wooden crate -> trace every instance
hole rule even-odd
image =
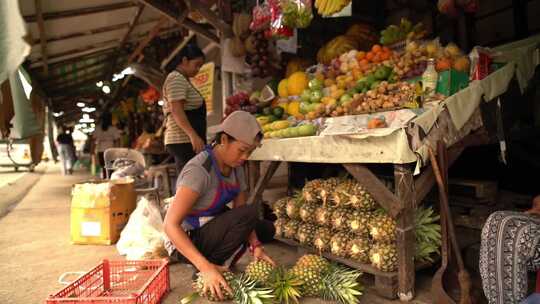
[[[449,194],[457,196],[470,197],[480,199],[490,200],[494,200],[497,194],[498,187],[497,182],[493,181],[479,180],[457,179],[449,179]]]

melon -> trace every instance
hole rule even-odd
[[[309,79],[306,73],[304,72],[294,72],[288,79],[287,84],[288,94],[293,96],[297,96],[301,95],[303,91],[307,88],[308,88]]]

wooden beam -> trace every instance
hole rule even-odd
[[[398,260],[398,296],[401,301],[410,301],[414,298],[415,290],[415,266],[414,262],[415,250],[415,205],[413,174],[412,166],[409,164],[394,165],[394,179],[396,192],[402,211],[396,219],[396,241]]]
[[[76,65],[73,70],[75,70],[78,72],[87,70],[92,68],[96,66],[102,65],[110,61],[107,57],[103,59],[94,61],[90,63],[79,65],[74,62],[73,65]],[[64,78],[69,75],[73,73],[73,71],[68,71],[70,72],[60,73],[56,74],[45,79],[44,84],[45,85],[55,81],[56,80]]]
[[[81,81],[75,82],[76,83],[71,83],[68,85],[64,85],[59,87],[55,87],[51,90],[49,91],[50,95],[55,96],[60,96],[64,94],[57,94],[59,93],[66,92],[66,93],[75,88],[82,88],[86,86],[90,83],[94,83],[95,82],[103,79],[104,75],[100,73],[100,75],[89,78],[85,78]]]
[[[39,34],[41,42],[41,55],[43,66],[43,71],[46,77],[47,76],[48,76],[49,71],[48,67],[47,58],[48,56],[46,44],[47,44],[46,40],[48,39],[46,37],[43,16],[41,2],[41,0],[34,0],[35,10],[36,11]]]
[[[141,4],[138,4],[138,7],[136,12],[129,24],[128,30],[127,30],[125,34],[122,38],[116,50],[111,56],[111,62],[110,67],[106,75],[106,79],[111,79],[112,75],[113,74],[117,64],[118,60],[117,55],[127,41],[129,36],[135,27],[141,15],[145,8],[145,6]],[[160,22],[162,21],[158,21],[158,25]]]
[[[260,203],[263,191],[264,191],[266,186],[275,173],[281,162],[275,161],[271,161],[269,165],[263,175],[259,179],[254,189],[250,189],[250,193],[247,200],[247,204]]]
[[[360,164],[354,164],[351,163],[347,164],[343,164],[344,168],[357,180],[362,183],[362,184],[378,203],[394,218],[402,211],[403,207],[398,199],[368,168]]]
[[[128,22],[123,23],[102,27],[92,29],[78,32],[73,32],[68,34],[51,37],[49,34],[47,38],[47,43],[55,42],[70,39],[83,37],[93,35],[115,31],[124,29],[129,27],[130,23]],[[135,26],[142,26],[154,23],[159,21],[159,19],[154,19],[146,22],[140,23]],[[35,45],[39,44],[42,40],[38,38],[33,41],[32,44]]]
[[[71,59],[75,57],[79,57],[84,55],[88,55],[100,52],[105,53],[102,51],[108,50],[110,53],[110,50],[116,48],[118,44],[118,40],[116,39],[106,41],[91,45],[94,47],[87,46],[75,49],[60,53],[49,57],[49,62],[53,61],[56,62],[62,61],[67,59]],[[168,28],[159,32],[157,36],[160,36],[176,32],[180,30],[178,27],[171,27],[173,28]],[[29,65],[33,68],[41,66],[41,62],[37,62],[39,59],[39,57]],[[138,36],[133,42],[140,40],[144,35],[148,34],[148,31]]]
[[[228,38],[233,36],[232,27],[220,18],[211,10],[209,6],[205,5],[197,0],[186,0],[191,9],[195,9],[212,25],[220,32],[221,32],[224,37]]]
[[[144,49],[158,34],[161,27],[165,24],[166,24],[167,20],[166,18],[162,17],[158,23],[153,27],[143,40],[139,43],[137,47],[128,58],[128,65],[134,61],[139,55],[141,55]]]
[[[42,18],[45,20],[50,20],[66,18],[82,16],[85,15],[111,11],[128,8],[135,6],[135,4],[131,1],[124,2],[92,7],[61,11],[44,13]],[[37,15],[27,15],[23,17],[26,22],[37,22]]]
[[[481,129],[466,136],[448,149],[448,158],[447,163],[449,168],[455,162],[467,147],[485,145],[490,143],[489,135],[485,129],[481,128]],[[429,164],[422,172],[420,176],[416,178],[414,183],[415,191],[415,200],[417,204],[420,204],[431,190],[435,184],[435,178],[433,169]]]
[[[161,1],[157,0],[139,0],[139,2],[151,7],[172,21],[198,34],[215,43],[219,44],[219,38],[214,34],[209,31],[202,26],[186,18],[182,21],[181,19],[182,15],[170,9],[168,5]]]
[[[435,178],[432,166],[427,166],[423,171],[420,176],[416,178],[414,183],[415,191],[415,200],[417,204],[420,204],[431,190],[435,184]],[[457,145],[450,148],[448,154],[448,163],[449,167],[458,159],[461,154],[465,149],[464,145]]]

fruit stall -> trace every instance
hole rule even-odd
[[[238,90],[226,99],[225,116],[236,110],[247,110],[255,115],[264,133],[263,145],[253,152],[248,165],[250,188],[249,202],[261,202],[264,189],[282,162],[341,164],[348,176],[309,180],[300,192],[269,204],[277,218],[275,225],[278,239],[301,249],[318,253],[330,259],[374,275],[376,291],[387,298],[414,299],[415,271],[435,262],[440,254],[441,235],[438,215],[429,207],[422,207],[423,200],[436,183],[434,170],[430,164],[430,152],[442,144],[448,157],[442,175],[447,175],[447,169],[467,147],[493,142],[492,131],[481,108],[487,103],[500,114],[501,101],[509,86],[516,83],[523,91],[539,59],[534,56],[540,37],[534,37],[512,45],[492,49],[477,47],[466,53],[453,42],[443,43],[420,22],[414,23],[405,18],[378,31],[367,22],[352,22],[343,33],[325,42],[315,49],[301,37],[303,33],[315,34],[309,31],[312,15],[309,1],[268,1],[254,7],[250,24],[245,16],[235,15],[233,28],[236,36],[229,45],[234,56],[244,58],[248,75],[259,78],[274,75],[279,61],[288,58],[287,63],[282,62],[283,77],[267,81],[249,90]],[[317,0],[312,3],[318,17],[331,16],[343,10],[352,1],[331,1]],[[269,41],[291,40],[302,56],[291,56],[277,44]],[[379,165],[393,166],[393,176],[382,178],[371,169]],[[317,21],[329,27],[333,22],[332,18]],[[261,171],[261,162],[268,162]]]

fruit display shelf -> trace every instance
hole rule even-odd
[[[353,260],[337,256],[331,253],[318,251],[312,247],[306,246],[301,244],[295,240],[280,237],[275,239],[280,242],[297,248],[301,253],[311,253],[318,254],[332,261],[337,262],[350,267],[361,271],[365,273],[373,275],[375,279],[375,288],[380,295],[391,299],[395,298],[396,293],[395,286],[398,276],[398,272],[384,272],[377,269],[371,265],[357,262]],[[415,270],[417,271],[431,267],[436,263],[425,262],[420,263],[415,263]]]

